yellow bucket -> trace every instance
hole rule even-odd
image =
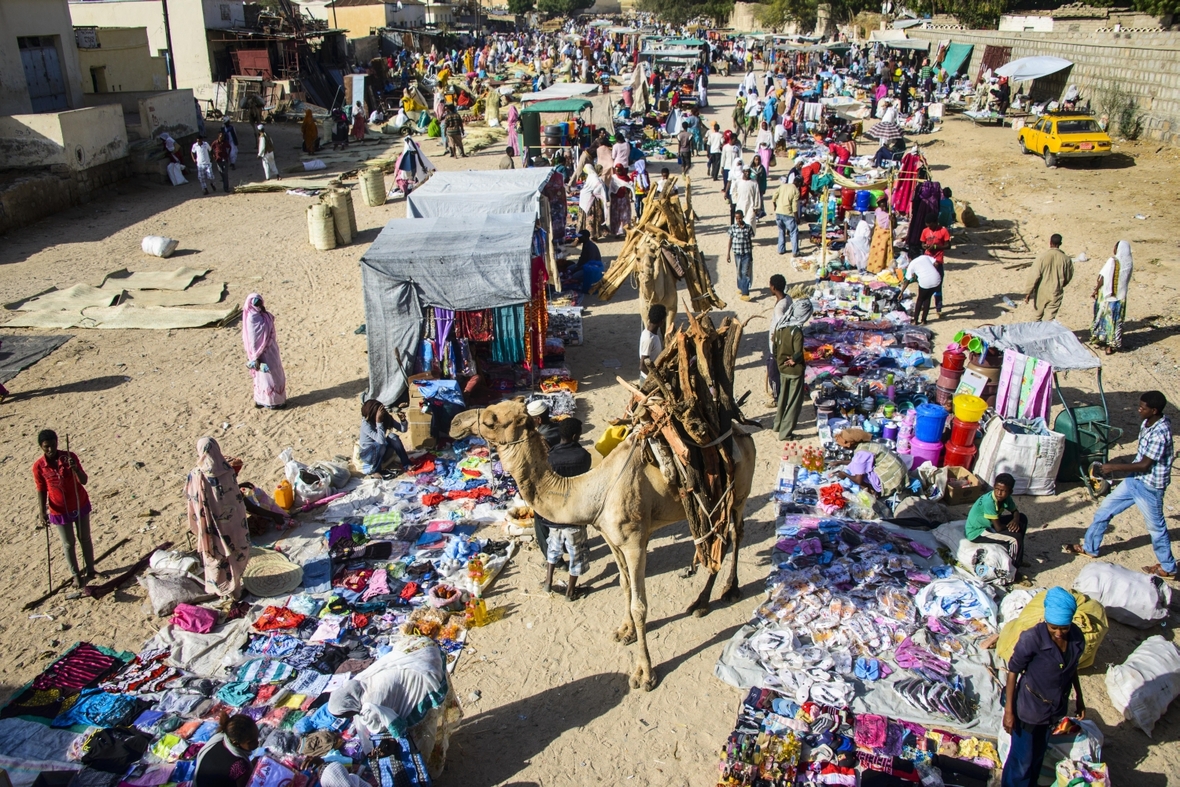
[[[595,444],[596,450],[604,457],[608,456],[615,447],[627,437],[630,432],[630,428],[626,426],[609,426]]]

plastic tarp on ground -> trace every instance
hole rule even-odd
[[[531,299],[531,264],[535,214],[531,212],[471,215],[459,225],[450,216],[391,220],[361,258],[361,266],[369,353],[370,387],[367,396],[391,405],[406,389],[408,376],[412,373],[427,308],[433,306],[459,311],[478,310],[524,303]]]
[[[949,75],[956,75],[962,69],[969,59],[973,50],[973,44],[955,43],[953,42],[948,45],[942,64],[942,66]]]
[[[454,216],[466,217],[489,213],[530,213],[535,218],[540,217],[541,192],[553,173],[553,168],[526,168],[513,170],[489,170],[446,172],[436,172],[426,183],[412,191],[407,200],[407,218]]]
[[[1000,349],[1012,349],[1025,355],[1042,360],[1052,365],[1055,371],[1082,370],[1099,368],[1101,363],[1098,357],[1084,346],[1078,338],[1065,326],[1055,320],[1048,322],[1031,322],[989,326],[972,329],[971,334]]]
[[[521,103],[528,103],[551,100],[564,99],[594,94],[600,90],[599,85],[587,83],[556,83],[540,91],[524,94],[520,97]]]
[[[1006,77],[1014,81],[1023,81],[1039,79],[1073,66],[1072,62],[1061,58],[1050,56],[1032,56],[1011,61],[1001,66],[994,71],[997,76]]]

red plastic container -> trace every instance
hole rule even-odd
[[[974,446],[968,447],[948,443],[945,447],[945,454],[943,460],[942,466],[946,467],[957,466],[965,469],[970,470],[976,456],[977,450]]]
[[[941,372],[937,382],[937,387],[949,388],[953,390],[957,389],[963,372],[944,369]]]
[[[969,448],[974,453],[974,440],[980,425],[978,422],[972,423],[967,423],[962,421],[957,418],[952,418],[952,430],[950,439],[948,446],[952,445],[964,449]]]
[[[961,372],[964,369],[966,361],[966,354],[960,351],[956,352],[953,350],[949,349],[944,352],[942,359],[942,367],[944,371],[957,371]]]

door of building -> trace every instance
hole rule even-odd
[[[105,93],[109,92],[106,75],[106,66],[90,67],[94,93]]]
[[[20,51],[33,112],[48,112],[68,109],[67,94],[55,40],[56,36],[18,37],[18,47]]]

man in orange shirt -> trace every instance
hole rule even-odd
[[[67,561],[77,587],[82,588],[87,580],[95,576],[93,549],[90,533],[91,504],[85,488],[88,478],[76,454],[58,450],[58,437],[52,430],[46,429],[39,432],[37,439],[43,455],[34,462],[32,469],[39,505],[39,524],[44,527],[55,525],[61,541]],[[81,548],[84,564],[83,569],[79,569],[75,552],[75,543]]]
[[[949,247],[951,238],[949,231],[940,225],[937,214],[931,214],[926,221],[926,227],[922,232],[920,238],[924,253],[934,258],[935,266],[942,278],[941,282],[933,295],[933,299],[938,317],[942,317],[943,297],[943,287],[945,282],[944,261],[944,252]]]

